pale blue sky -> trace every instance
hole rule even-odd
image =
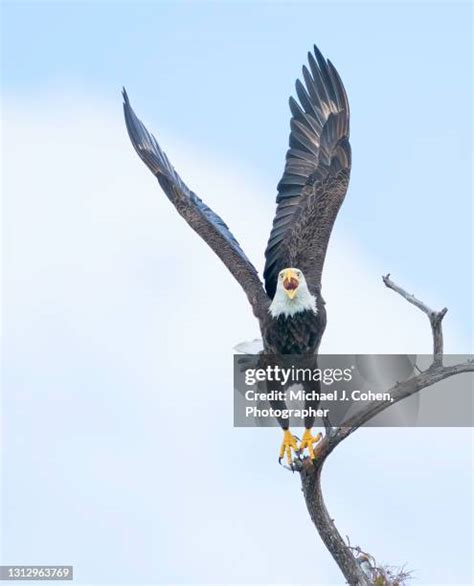
[[[353,176],[350,193],[340,218],[341,229],[349,230],[369,253],[379,259],[386,270],[398,275],[429,296],[432,289],[435,302],[449,305],[452,313],[471,310],[472,284],[465,266],[472,266],[471,160],[472,90],[471,3],[251,3],[152,2],[146,3],[17,3],[3,5],[3,89],[8,93],[31,92],[68,83],[87,94],[100,95],[120,103],[119,88],[125,84],[137,110],[157,132],[166,130],[209,151],[225,152],[266,179],[269,191],[261,197],[274,198],[274,187],[281,174],[289,124],[287,101],[306,54],[315,41],[336,65],[348,89],[352,111]]]
[[[324,278],[329,317],[324,343],[326,352],[426,352],[431,341],[425,317],[380,285],[383,271],[436,307],[449,306],[445,324],[447,350],[466,351],[472,330],[472,228],[471,187],[472,145],[471,8],[468,4],[164,3],[2,3],[2,83],[4,123],[4,265],[2,519],[4,563],[74,563],[79,583],[340,583],[340,574],[311,526],[296,480],[275,464],[281,431],[232,428],[232,345],[258,334],[244,295],[208,249],[175,213],[131,148],[122,120],[120,88],[126,86],[136,111],[161,140],[185,180],[223,216],[260,269],[271,221],[276,184],[282,171],[289,130],[288,98],[314,41],[337,67],[346,85],[352,109],[353,174],[350,189],[335,228]],[[385,562],[413,567],[420,584],[472,584],[472,433],[460,430],[360,430],[335,452],[324,475],[328,505],[342,532]],[[281,547],[289,536],[298,556]],[[347,490],[347,477],[360,479]],[[445,510],[438,505],[454,494]],[[460,541],[439,538],[456,534]]]

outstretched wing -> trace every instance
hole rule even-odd
[[[268,306],[269,301],[257,272],[240,247],[237,241],[221,218],[214,212],[193,192],[183,182],[168,160],[167,156],[161,149],[153,135],[149,133],[145,127],[137,117],[131,107],[125,88],[123,91],[125,120],[129,136],[136,151],[155,176],[168,198],[187,222],[207,243],[224,263],[243,288],[257,317],[263,316]]]
[[[273,298],[279,271],[286,267],[297,267],[303,271],[311,291],[317,290],[321,284],[321,276],[328,243],[333,225],[348,188],[351,162],[351,153],[349,141],[349,105],[342,82],[334,66],[322,56],[318,49],[314,46],[314,54],[308,53],[309,67],[303,66],[304,85],[299,79],[296,83],[296,91],[300,103],[290,97],[291,121],[291,130],[284,174],[278,185],[277,209],[265,255],[266,259],[264,274],[266,290],[269,296]]]

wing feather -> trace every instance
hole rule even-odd
[[[192,191],[187,187],[173,167],[153,135],[146,128],[134,113],[127,94],[124,88],[123,92],[125,121],[130,139],[138,155],[154,174],[166,195],[190,226],[201,236],[220,258],[245,291],[257,317],[264,317],[269,301],[256,270],[244,253],[236,239],[220,216],[210,208]]]
[[[283,176],[278,184],[277,207],[273,225],[265,255],[266,261],[264,274],[266,290],[270,297],[274,296],[278,271],[289,266],[295,266],[303,270],[310,289],[314,292],[320,288],[322,271],[330,236],[337,214],[344,199],[348,187],[351,164],[351,153],[349,141],[349,103],[340,76],[330,61],[325,59],[315,46],[314,53],[308,53],[308,67],[303,67],[303,82],[298,79],[295,85],[299,103],[292,96],[289,102],[291,114],[289,146]]]

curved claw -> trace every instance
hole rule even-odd
[[[279,464],[285,469],[294,473],[297,469],[293,462],[289,465],[284,463],[282,463],[282,458],[278,458]]]
[[[282,464],[282,467],[287,470],[293,472],[291,473],[299,472],[302,470],[303,466],[303,461],[300,459],[293,461],[291,465],[290,466],[286,464]]]

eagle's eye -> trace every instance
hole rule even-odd
[[[299,278],[301,276],[301,272],[300,271],[296,271],[296,274]]]

